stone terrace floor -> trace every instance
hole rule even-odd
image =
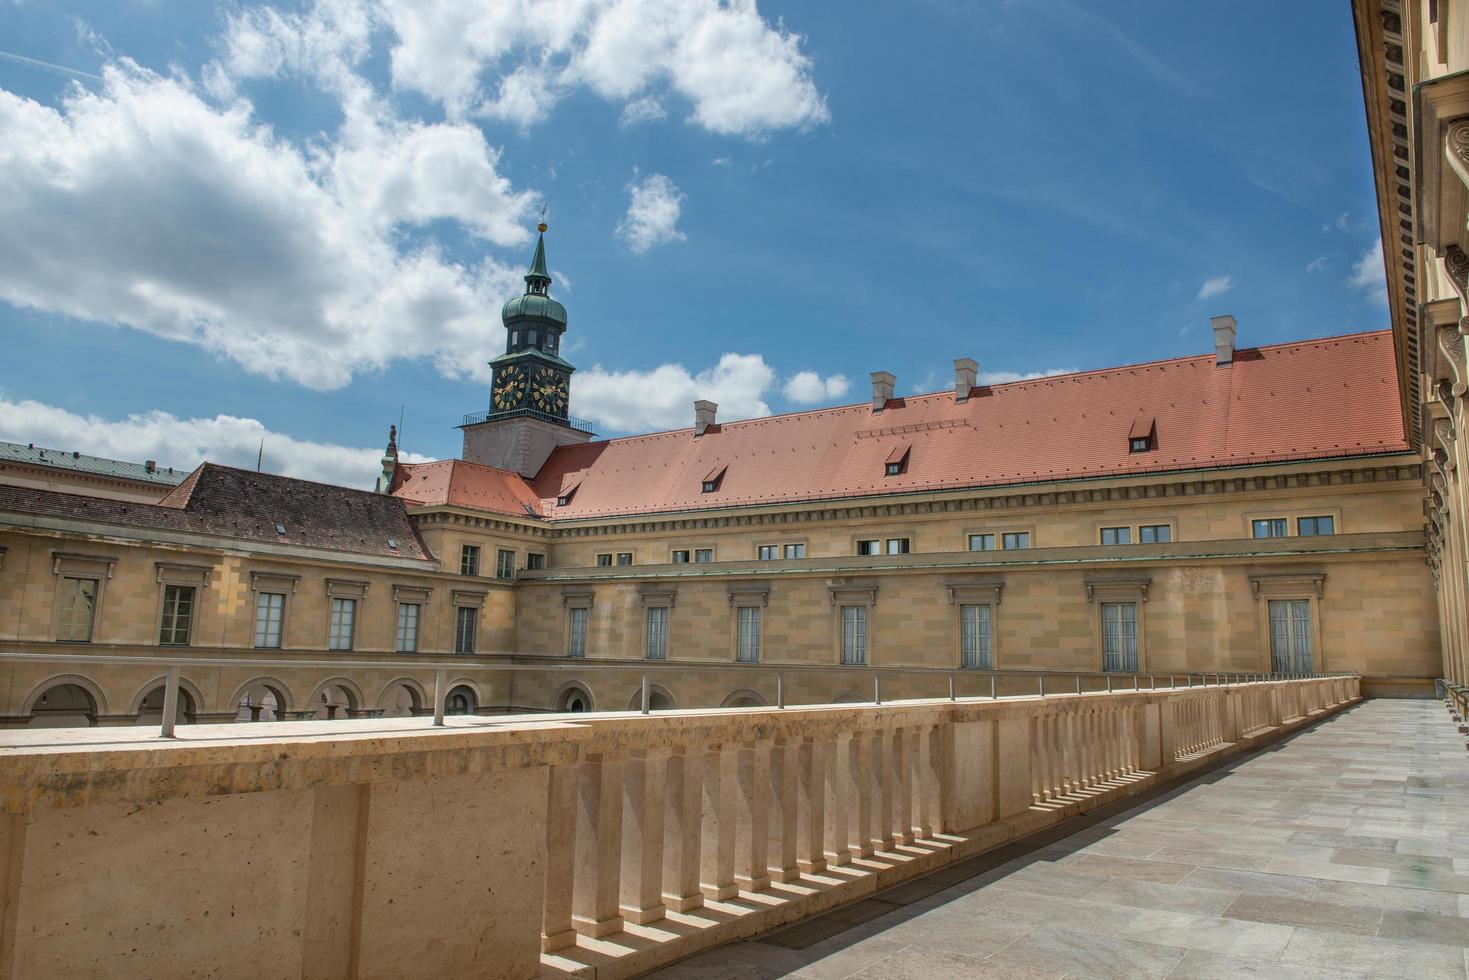
[[[1121,804],[1058,829],[1050,843],[1003,863],[993,854],[973,858],[839,910],[745,942],[726,945],[653,974],[663,980],[744,980],[788,976],[821,978],[1098,977],[1465,977],[1469,937],[1469,755],[1441,701],[1368,701],[1255,755],[1237,759],[1137,805]]]

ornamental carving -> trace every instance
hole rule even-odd
[[[1469,256],[1457,245],[1450,245],[1444,252],[1444,267],[1451,286],[1459,298],[1464,309],[1469,313]]]
[[[1464,184],[1469,188],[1469,118],[1461,118],[1448,125],[1445,134],[1445,154],[1450,167]]]
[[[1437,330],[1438,344],[1453,378],[1451,389],[1453,396],[1463,396],[1466,390],[1464,352],[1464,338],[1457,327],[1449,326],[1440,326]]]

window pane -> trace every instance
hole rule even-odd
[[[689,563],[690,553],[686,550],[677,550],[672,553],[672,559],[673,563]]]
[[[1003,547],[1006,549],[1024,549],[1030,547],[1030,532],[1008,532],[1003,535]]]
[[[842,663],[850,665],[863,664],[867,663],[867,606],[842,606],[841,611],[842,633]]]
[[[1137,604],[1130,603],[1103,603],[1101,608],[1103,636],[1104,671],[1136,672],[1138,668]]]
[[[887,547],[887,554],[892,555],[910,554],[909,545],[909,539],[905,538],[897,538],[895,539],[888,539],[886,543]]]
[[[1139,539],[1141,543],[1162,543],[1171,541],[1171,527],[1167,525],[1146,525],[1139,528]]]
[[[804,558],[804,543],[800,544],[788,544],[784,546],[784,558],[789,559],[799,559]]]
[[[667,633],[668,611],[667,607],[655,607],[647,610],[647,659],[654,660],[667,660]]]
[[[1330,516],[1301,517],[1298,522],[1298,533],[1303,536],[1326,535],[1334,534],[1334,517]]]
[[[696,563],[709,563],[714,561],[714,549],[696,549],[694,555],[694,559]]]
[[[398,610],[396,637],[396,650],[400,652],[416,652],[420,606],[413,603],[399,603]]]
[[[737,656],[738,661],[752,663],[759,661],[760,643],[761,607],[738,607],[738,633]]]
[[[336,650],[352,650],[356,601],[355,599],[331,598],[330,616],[329,649]]]
[[[606,554],[598,554],[596,557],[596,563],[598,567],[611,567],[613,558],[612,554],[608,553]]]
[[[528,553],[526,557],[526,564],[527,570],[539,570],[545,568],[545,555],[538,553]]]
[[[282,627],[285,598],[284,594],[260,593],[257,598],[255,647],[279,648],[282,644]]]
[[[78,642],[91,642],[98,582],[94,579],[72,578],[62,578],[63,603],[57,639]]]
[[[988,669],[992,666],[991,641],[991,616],[992,610],[990,604],[967,604],[961,606],[961,626],[962,666],[973,668]]]
[[[479,612],[477,608],[460,606],[456,608],[455,654],[471,654],[475,652],[476,631]]]
[[[617,565],[622,566],[629,566],[633,564],[633,553],[618,553],[617,558]]]
[[[978,551],[993,550],[995,547],[995,534],[973,534],[968,536],[968,548],[972,551]]]
[[[511,579],[514,575],[515,554],[513,550],[497,550],[496,561],[496,578]]]
[[[569,645],[568,656],[573,657],[584,657],[586,652],[587,608],[570,608],[569,613]]]
[[[478,575],[480,550],[478,546],[466,545],[461,548],[461,574],[468,575]]]
[[[776,546],[770,545],[762,545],[758,547],[758,558],[761,560],[774,560],[777,556],[777,550]]]
[[[194,587],[167,585],[164,591],[160,638],[161,644],[189,644],[194,596]]]
[[[1256,538],[1281,537],[1286,536],[1286,520],[1282,518],[1252,520],[1252,535]]]

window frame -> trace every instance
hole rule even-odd
[[[545,570],[547,566],[546,562],[547,558],[546,553],[528,552],[526,554],[526,564],[525,569],[529,571],[536,570]]]
[[[1102,661],[1101,668],[1104,673],[1136,674],[1142,671],[1141,639],[1142,635],[1141,625],[1142,621],[1141,602],[1134,598],[1112,598],[1098,602],[1098,608]],[[1108,652],[1109,611],[1117,611],[1116,622],[1116,637],[1118,649]],[[1116,665],[1109,664],[1109,656],[1117,659]],[[1130,625],[1131,635],[1126,635],[1125,628]]]
[[[595,567],[613,567],[613,553],[597,553],[595,556]]]
[[[1172,543],[1174,539],[1174,531],[1172,522],[1160,522],[1148,524],[1137,524],[1137,544],[1153,544]],[[1145,535],[1147,531],[1154,531],[1154,541],[1146,540]],[[1156,536],[1159,529],[1165,531],[1165,537],[1161,540]]]
[[[1265,540],[1273,538],[1281,538],[1290,536],[1290,521],[1288,516],[1257,517],[1247,518],[1250,533],[1248,537],[1252,540]],[[1261,524],[1270,526],[1271,533],[1265,534],[1258,534],[1257,532]],[[1274,529],[1278,525],[1281,533],[1274,533]]]
[[[480,573],[481,563],[481,545],[461,543],[460,575],[478,577]]]
[[[55,636],[58,643],[92,643],[95,637],[103,580],[93,575],[78,573],[64,573],[59,576],[57,605],[58,609]],[[74,633],[78,621],[72,614],[78,605],[77,598],[83,594],[82,583],[89,583],[91,588],[87,608],[85,636],[63,635],[63,627],[69,627],[65,632]],[[76,583],[68,587],[67,583]]]
[[[700,548],[696,546],[693,550],[693,564],[713,563],[716,559],[716,549],[713,546]],[[706,555],[708,557],[700,557]]]
[[[856,602],[843,602],[837,605],[838,640],[839,662],[841,666],[871,667],[871,604]],[[849,653],[849,638],[852,642],[852,648]]]
[[[567,658],[585,659],[587,654],[587,642],[589,630],[590,612],[590,604],[580,604],[567,606],[567,633],[566,654]],[[580,618],[580,630],[578,631],[577,622]]]
[[[961,669],[969,669],[991,671],[995,669],[994,639],[997,602],[985,599],[960,601],[956,603],[959,629],[959,665]],[[970,633],[966,610],[975,610],[974,651],[974,663],[970,663]],[[983,616],[978,614],[983,610]]]
[[[667,662],[669,658],[669,633],[671,606],[658,604],[644,606],[644,628],[643,659],[651,661]],[[655,620],[658,626],[655,630]]]
[[[971,552],[982,552],[999,550],[999,539],[995,532],[968,532],[965,537],[966,551]],[[988,547],[975,548],[973,544],[975,539],[988,539]]]
[[[192,631],[196,618],[198,593],[199,587],[191,584],[164,582],[162,586],[162,603],[159,632],[159,646],[190,646],[192,639]],[[177,622],[179,617],[177,597],[185,593],[188,595],[188,611],[184,614],[183,639],[178,638],[179,629]],[[169,601],[170,592],[175,593],[175,602],[171,610]],[[174,635],[172,639],[165,638],[170,632]],[[170,625],[170,613],[174,622]]]
[[[1031,550],[1034,546],[1033,532],[1029,530],[1018,530],[1001,532],[1002,545],[1000,550]],[[1018,538],[1022,536],[1025,538],[1025,543],[1016,545],[1012,547],[1009,542],[1010,538],[1014,537]]]
[[[1303,537],[1310,537],[1333,536],[1337,533],[1336,528],[1336,518],[1334,514],[1327,513],[1325,514],[1313,514],[1299,515],[1295,517],[1296,529],[1296,536]],[[1325,521],[1330,522],[1331,529],[1323,532],[1315,529],[1309,532],[1303,530],[1306,521],[1315,522],[1312,528],[1319,528],[1320,522]]]
[[[355,597],[328,595],[328,641],[327,648],[329,652],[349,652],[354,649],[356,633],[355,629],[360,599]],[[342,642],[341,630],[344,624],[346,629],[345,646]],[[345,616],[338,615],[345,612]]]
[[[1099,545],[1106,547],[1132,544],[1132,525],[1122,524],[1124,525],[1107,525],[1099,528]],[[1108,540],[1109,534],[1113,540]]]
[[[1083,579],[1087,602],[1098,606],[1091,618],[1094,635],[1094,662],[1099,673],[1115,673],[1119,670],[1107,668],[1106,615],[1102,607],[1117,604],[1129,604],[1134,608],[1136,673],[1148,672],[1147,608],[1148,604],[1148,591],[1153,580],[1150,574],[1136,574],[1120,575],[1108,572],[1099,572],[1095,577],[1089,576]],[[1134,672],[1119,668],[1125,672]]]
[[[515,549],[496,548],[496,554],[495,579],[500,580],[513,580],[515,575],[516,557]]]
[[[271,572],[252,571],[250,590],[258,596],[255,605],[255,614],[252,620],[252,641],[259,638],[259,623],[260,603],[258,598],[259,594],[276,595],[281,597],[281,614],[278,629],[278,643],[273,646],[256,644],[255,649],[287,649],[293,606],[293,600],[301,576],[280,574]]]
[[[477,654],[478,629],[482,606],[455,603],[455,613],[453,654],[471,656]],[[469,624],[467,645],[465,641],[465,623]]]
[[[265,590],[256,590],[255,614],[252,625],[253,649],[284,649],[286,611],[288,604],[288,593]],[[262,638],[269,641],[270,635],[268,630],[262,635],[262,603],[268,599],[280,599],[279,610],[280,614],[275,623],[275,643],[262,642]],[[267,616],[264,624],[269,625],[271,619]]]
[[[635,552],[616,552],[616,567],[629,567],[635,565]],[[623,560],[625,557],[626,561]]]
[[[734,606],[735,622],[735,663],[757,664],[761,662],[763,642],[763,606],[755,603],[743,602]],[[753,631],[747,630],[747,620],[753,620]],[[744,655],[752,648],[753,656],[748,658]]]
[[[401,600],[396,603],[394,634],[394,651],[401,653],[419,653],[419,640],[423,615],[423,602]],[[413,608],[411,638],[411,643],[405,645],[405,609]]]
[[[675,564],[687,564],[691,563],[692,553],[691,549],[685,548],[680,549],[674,549],[670,551],[670,563]]]

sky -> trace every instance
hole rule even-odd
[[[1340,1],[1092,4],[1074,0],[806,0],[322,0],[259,5],[208,0],[0,1],[0,439],[187,468],[204,459],[253,467],[262,442],[268,471],[371,487],[389,425],[402,419],[405,460],[457,456],[460,417],[488,406],[488,359],[505,349],[499,306],[520,291],[543,207],[554,293],[570,312],[561,354],[576,365],[570,410],[607,436],[690,425],[695,398],[716,400],[722,421],[867,399],[870,371],[892,371],[900,394],[951,387],[953,358],[975,357],[983,384],[1213,351],[1209,316],[1234,314],[1242,347],[1387,327],[1388,318],[1352,18]]]

